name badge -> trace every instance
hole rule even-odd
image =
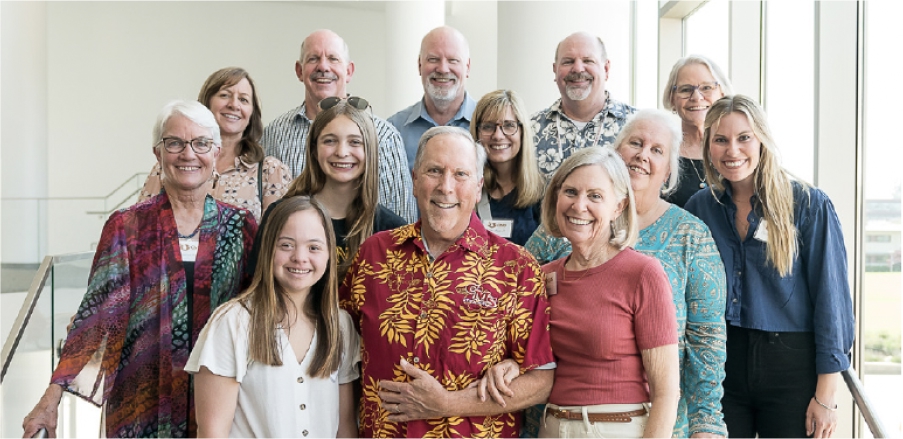
[[[557,272],[550,272],[545,274],[545,278],[546,292],[548,296],[555,295],[557,294]]]
[[[495,219],[491,220],[482,221],[486,229],[504,238],[511,238],[513,229],[513,220]]]
[[[759,224],[754,234],[754,238],[762,242],[768,243],[768,238],[767,221],[763,220]]]

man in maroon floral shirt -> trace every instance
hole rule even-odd
[[[549,341],[549,309],[540,268],[533,257],[522,248],[486,230],[473,211],[481,195],[485,154],[464,129],[437,126],[427,131],[420,141],[413,169],[414,194],[423,218],[419,222],[372,236],[362,245],[340,291],[343,307],[351,314],[362,335],[362,362],[361,437],[518,437],[521,409],[546,400],[554,377],[554,362]],[[475,384],[490,367],[507,359],[515,363],[522,374],[510,384],[510,391],[501,405],[492,398],[479,398]]]

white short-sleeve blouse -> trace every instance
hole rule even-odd
[[[359,376],[357,365],[360,360],[360,339],[348,314],[340,309],[340,325],[344,346],[340,368],[328,378],[311,378],[307,372],[318,338],[314,333],[308,353],[300,364],[295,361],[296,356],[292,349],[287,336],[282,330],[278,331],[283,366],[270,366],[250,361],[248,343],[249,312],[236,302],[230,302],[218,310],[203,329],[192,351],[184,370],[190,373],[197,373],[202,365],[207,367],[213,374],[236,379],[240,384],[238,399],[230,437],[336,437],[339,419],[339,385],[355,381]]]

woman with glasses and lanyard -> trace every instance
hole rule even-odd
[[[324,99],[318,104],[321,110],[311,126],[306,145],[306,165],[302,172],[290,185],[282,200],[299,195],[310,196],[324,206],[329,214],[336,237],[336,247],[339,282],[341,282],[359,247],[371,234],[405,225],[406,221],[378,202],[378,140],[372,118],[368,112],[369,104],[364,98],[352,96],[345,99],[334,97]],[[258,246],[256,242],[248,269],[253,270],[257,263]],[[261,231],[268,220],[268,213],[264,213],[261,225]]]
[[[681,144],[679,161],[680,177],[677,189],[664,197],[670,203],[682,207],[693,194],[706,186],[702,152],[703,134],[703,124],[708,110],[714,102],[722,97],[733,93],[731,83],[716,64],[706,57],[699,55],[690,55],[677,61],[673,67],[663,93],[662,100],[664,108],[677,114],[682,120],[683,139]]]
[[[484,181],[482,198],[477,206],[477,212],[487,229],[519,245],[524,245],[541,221],[540,203],[545,184],[535,159],[536,151],[529,117],[521,100],[515,92],[508,90],[498,90],[484,95],[476,106],[471,125],[471,134],[486,149],[487,159],[484,171]]]
[[[260,221],[262,212],[273,202],[281,198],[292,179],[291,171],[276,157],[266,156],[259,142],[263,132],[261,108],[254,83],[247,71],[238,67],[228,67],[216,71],[207,78],[198,96],[198,100],[212,111],[220,128],[222,139],[222,150],[216,162],[216,170],[208,187],[209,193],[216,199],[251,211],[256,220]],[[161,192],[161,169],[158,164],[151,171],[139,196],[139,203]]]
[[[243,284],[241,276],[257,227],[249,211],[214,200],[205,189],[220,150],[219,126],[213,114],[199,102],[175,101],[163,108],[154,127],[154,152],[163,171],[162,192],[146,201],[112,214],[103,228],[85,294],[69,332],[59,362],[44,396],[23,422],[24,437],[31,437],[43,427],[54,438],[58,405],[65,390],[103,407],[106,437],[187,437],[196,435],[193,395],[189,374],[183,370],[194,342],[214,309],[238,294]]]

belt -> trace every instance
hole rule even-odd
[[[647,413],[645,409],[639,409],[626,412],[602,413],[587,413],[587,420],[591,423],[599,422],[630,423],[633,417],[643,415]],[[547,412],[557,419],[578,420],[583,420],[583,414],[580,412],[547,408]]]

